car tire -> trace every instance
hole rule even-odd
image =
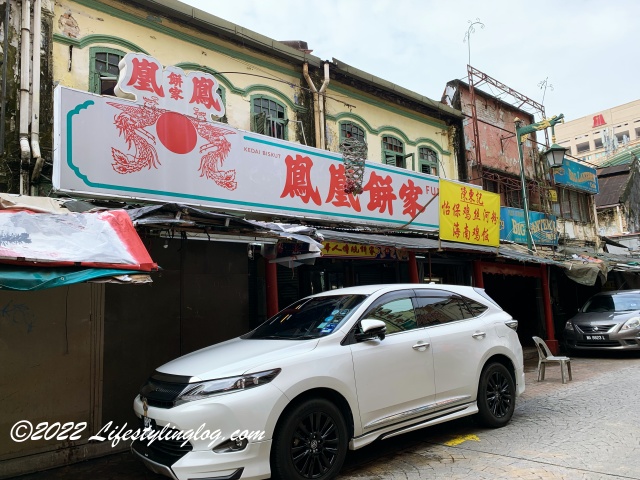
[[[308,479],[325,480],[336,478],[344,462],[348,445],[348,431],[343,416],[338,408],[332,403],[324,399],[311,399],[305,401],[286,413],[277,426],[272,447],[271,462],[272,477],[285,480],[304,480]]]
[[[515,410],[515,383],[513,377],[505,366],[499,363],[493,363],[486,366],[482,372],[479,383],[477,401],[479,411],[476,417],[482,425],[492,428],[497,428],[505,426],[510,420]]]

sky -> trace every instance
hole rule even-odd
[[[456,79],[467,80],[467,63],[472,66],[522,94],[544,105],[547,117],[563,113],[566,122],[639,99],[640,64],[637,60],[637,38],[640,0],[614,0],[610,2],[579,0],[525,2],[521,0],[260,0],[180,0],[197,8],[276,40],[302,40],[307,42],[313,55],[329,61],[335,58],[354,67],[435,100],[440,100],[447,82]],[[484,86],[483,90],[497,96],[500,91]]]

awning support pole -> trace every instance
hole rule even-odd
[[[264,258],[265,270],[266,289],[267,317],[269,318],[276,314],[279,311],[278,302],[277,267],[277,263],[270,263],[268,259]]]
[[[409,275],[410,283],[420,283],[418,274],[417,261],[415,252],[409,252]]]
[[[549,287],[548,270],[548,266],[541,263],[540,267],[543,298],[545,319],[547,334],[547,338],[545,341],[551,352],[556,356],[559,352],[559,344],[555,337],[555,331],[552,311],[551,306],[551,300]]]

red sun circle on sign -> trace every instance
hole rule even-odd
[[[170,151],[177,154],[185,154],[190,152],[195,148],[197,141],[197,132],[191,121],[188,117],[176,112],[165,112],[159,118],[156,125],[156,129],[160,142]]]

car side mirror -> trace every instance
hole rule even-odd
[[[355,337],[358,342],[369,340],[377,337],[381,340],[385,339],[386,331],[386,325],[383,321],[374,319],[365,319],[360,322],[361,332],[355,334]]]

